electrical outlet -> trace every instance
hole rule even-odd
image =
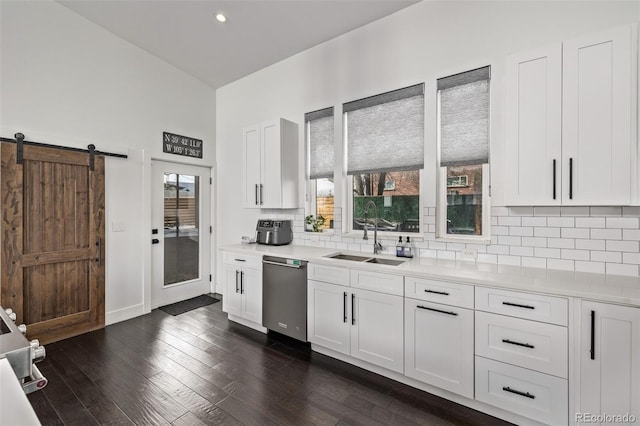
[[[477,259],[477,250],[473,249],[462,249],[460,253],[460,260],[476,261]]]

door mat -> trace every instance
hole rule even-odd
[[[157,308],[170,315],[176,316],[192,310],[218,302],[220,300],[208,295],[201,295],[196,297],[175,303],[164,306]]]

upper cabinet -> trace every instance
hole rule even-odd
[[[510,56],[507,60],[507,123],[506,158],[507,178],[505,200],[507,205],[627,205],[634,202],[636,156],[637,48],[637,25],[629,25]]]
[[[279,119],[243,128],[243,161],[244,169],[243,178],[244,182],[243,203],[245,208],[300,208],[298,189],[298,128],[297,124],[284,119]]]

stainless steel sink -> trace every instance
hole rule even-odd
[[[381,264],[386,265],[397,266],[403,263],[405,261],[391,259],[379,258],[371,258],[365,261],[368,263]]]
[[[335,259],[344,260],[357,261],[362,262],[360,261],[365,261],[371,257],[363,256],[351,255],[339,253],[338,254],[332,255],[327,257]]]

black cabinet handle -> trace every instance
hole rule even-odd
[[[527,343],[523,343],[514,341],[507,339],[502,339],[502,342],[505,343],[520,346],[532,349],[535,347],[532,345]]]
[[[556,159],[554,159],[553,162],[553,198],[555,201],[556,197]]]
[[[352,294],[351,302],[352,316],[352,325],[354,325],[356,324],[355,311],[355,294]]]
[[[509,387],[502,387],[503,391],[509,392],[515,394],[532,399],[535,399],[535,395],[531,394],[528,392],[524,392],[513,389],[512,389]]]
[[[259,193],[260,205],[264,204],[263,203],[263,184],[260,184],[259,187]]]
[[[591,360],[595,360],[595,311],[591,310],[590,315],[591,328],[590,333],[590,358]]]
[[[239,280],[238,278],[239,272],[238,270],[234,271],[236,272],[236,293],[240,292],[239,291]]]
[[[416,307],[420,309],[432,311],[445,314],[454,316],[458,316],[458,313],[450,311],[446,311],[428,307],[420,305],[419,305]]]
[[[258,197],[258,184],[255,184],[255,204],[257,205],[259,204]]]
[[[234,260],[240,262],[246,262],[246,259],[235,258]]]
[[[428,289],[423,290],[428,293],[436,294],[441,295],[449,296],[450,294],[447,292],[436,291]]]
[[[240,293],[243,294],[244,294],[244,279],[243,281],[244,272],[242,271],[240,271]]]
[[[573,197],[573,158],[570,158],[569,161],[569,199],[572,199]]]
[[[502,302],[502,304],[508,306],[521,308],[534,310],[535,308],[534,306],[526,305],[519,304],[511,302]]]
[[[347,292],[344,292],[343,299],[343,322],[346,323],[347,321]]]

